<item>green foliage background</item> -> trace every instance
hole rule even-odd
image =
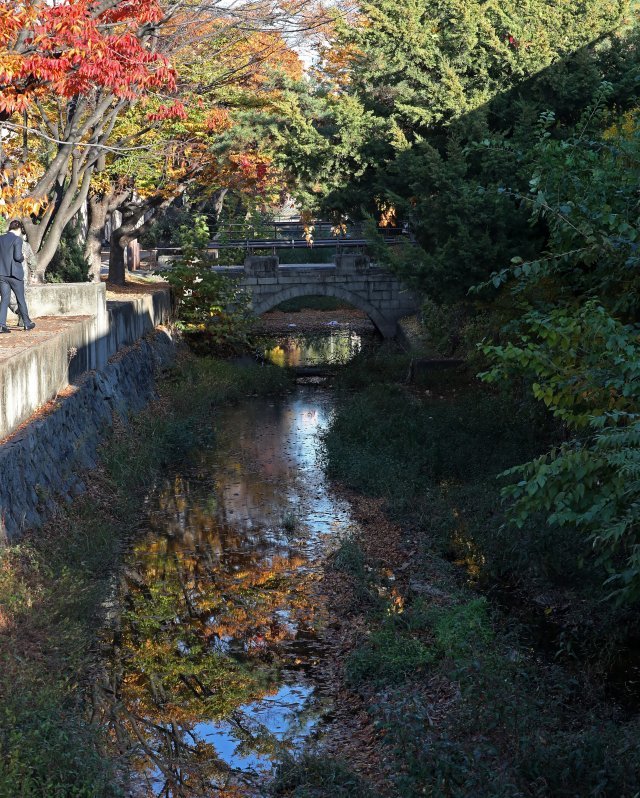
[[[207,352],[215,351],[226,353],[240,351],[249,346],[249,335],[253,325],[253,319],[250,308],[250,295],[238,288],[235,278],[213,270],[213,265],[222,265],[224,261],[214,261],[206,251],[210,239],[208,226],[204,216],[195,216],[192,225],[183,225],[180,229],[179,239],[181,246],[180,256],[174,261],[170,270],[162,274],[172,288],[176,299],[179,325],[192,345],[197,349]],[[224,251],[232,257],[232,250]]]
[[[79,240],[77,225],[70,225],[64,231],[55,254],[47,268],[45,276],[47,282],[59,283],[74,282],[85,282],[89,280],[89,264],[84,255],[83,248]]]
[[[341,18],[311,87],[290,86],[287,120],[279,123],[283,162],[296,178],[300,199],[311,208],[340,220],[369,218],[370,247],[377,261],[395,270],[424,296],[425,327],[442,354],[476,358],[484,380],[505,385],[515,398],[529,394],[560,422],[556,445],[536,459],[509,469],[503,494],[513,528],[541,524],[571,538],[579,534],[609,578],[609,594],[627,602],[640,598],[640,463],[638,359],[639,221],[637,187],[640,177],[640,58],[637,3],[632,0],[530,0],[496,3],[477,0],[435,0],[427,5],[409,0],[363,0],[354,16]],[[382,242],[375,226],[385,218],[406,226],[411,240],[392,248]]]

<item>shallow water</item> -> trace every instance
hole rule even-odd
[[[268,341],[265,346],[264,355],[269,362],[279,366],[294,367],[328,365],[344,365],[361,351],[364,344],[374,337],[372,333],[366,335],[344,328],[342,329],[332,329],[328,332],[314,333],[301,333],[293,332],[276,336]]]
[[[332,413],[332,396],[317,389],[303,387],[279,401],[250,400],[237,407],[218,410],[212,420],[216,443],[201,450],[188,471],[173,476],[150,498],[149,528],[129,555],[120,588],[120,621],[114,649],[115,692],[122,706],[123,728],[136,741],[137,795],[190,796],[256,796],[278,760],[319,735],[330,709],[313,670],[324,654],[319,635],[327,619],[318,588],[319,569],[328,550],[352,526],[348,506],[330,494],[319,459],[319,435]]]

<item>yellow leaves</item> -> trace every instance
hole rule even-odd
[[[615,123],[605,130],[602,137],[606,140],[610,140],[621,137],[627,140],[631,139],[638,132],[638,118],[640,114],[640,109],[636,108],[626,113]]]
[[[16,169],[8,169],[0,170],[0,214],[9,217],[22,217],[32,215],[37,215],[45,209],[48,203],[47,198],[29,196],[42,172],[42,168],[32,163],[21,166]]]
[[[341,222],[331,227],[331,236],[336,237],[345,236],[347,231],[347,226],[345,222]]]
[[[378,226],[382,228],[392,227],[396,227],[398,223],[397,218],[397,211],[395,207],[384,200],[377,198],[376,201],[376,205],[380,212],[380,218]]]
[[[104,171],[97,173],[93,173],[91,181],[91,187],[94,192],[98,194],[107,192],[112,184],[112,178]]]

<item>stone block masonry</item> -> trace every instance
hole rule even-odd
[[[158,371],[171,363],[176,347],[167,331],[156,331],[132,346],[122,350],[102,370],[88,373],[76,384],[68,388],[64,395],[0,446],[0,535],[6,540],[16,538],[24,529],[40,527],[59,497],[70,498],[84,490],[81,474],[96,465],[98,447],[112,424],[114,414],[126,418],[129,413],[141,411],[155,395],[155,382]]]
[[[256,315],[261,315],[284,301],[312,295],[331,296],[345,301],[365,312],[384,337],[394,337],[398,330],[397,320],[418,310],[420,300],[392,274],[371,265],[364,255],[343,254],[336,257],[336,264],[279,265],[277,257],[248,257],[239,283],[251,295],[253,308]],[[239,270],[234,269],[232,274],[237,275]]]

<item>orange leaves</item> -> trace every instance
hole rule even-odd
[[[175,75],[165,57],[150,50],[139,34],[142,25],[161,19],[162,12],[157,0],[120,0],[113,7],[97,14],[93,0],[67,0],[53,5],[45,0],[36,0],[30,5],[0,4],[0,71],[3,87],[0,91],[0,110],[8,112],[25,110],[35,97],[47,91],[68,98],[87,93],[96,87],[107,89],[119,97],[132,99],[146,89],[175,85]],[[20,39],[20,33],[28,31],[27,39]]]
[[[232,124],[229,112],[223,108],[213,108],[207,115],[205,119],[205,129],[211,133],[221,133],[231,128]]]

